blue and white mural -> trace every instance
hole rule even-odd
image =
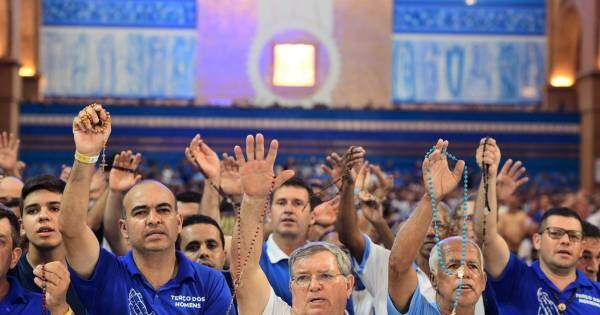
[[[194,98],[195,55],[196,45],[196,0],[43,0],[43,21],[41,41],[41,69],[47,79],[44,94],[48,96],[98,96],[148,98]]]
[[[462,0],[395,0],[394,13],[392,64],[392,98],[395,103],[490,103],[498,104],[535,103],[541,102],[541,93],[545,78],[546,43],[545,34],[545,0],[476,0],[474,5],[469,6]]]

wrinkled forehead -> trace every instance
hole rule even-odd
[[[323,250],[321,251],[315,252],[297,259],[292,267],[293,274],[306,273],[329,272],[338,273],[340,272],[335,255],[327,250]]]
[[[462,244],[461,240],[454,240],[443,243],[440,249],[441,250],[446,262],[460,260],[462,255]],[[481,265],[481,258],[480,253],[477,246],[467,240],[466,245],[466,253],[465,260],[475,262]]]
[[[152,206],[163,203],[167,203],[174,207],[176,206],[175,196],[168,187],[159,182],[151,180],[147,180],[136,185],[127,192],[123,200],[124,207],[128,210],[134,207],[144,205]]]
[[[5,177],[0,179],[0,197],[20,197],[23,186],[23,182],[17,178],[13,177]]]

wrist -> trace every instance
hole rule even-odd
[[[249,195],[245,193],[243,195],[243,201],[246,202],[262,202],[262,203],[266,202],[266,200],[268,196],[266,195]]]
[[[70,307],[66,301],[63,301],[58,304],[52,305],[48,305],[48,309],[49,309],[51,314],[58,314],[62,315],[73,314],[70,308]]]
[[[80,151],[75,151],[75,155],[74,156],[75,160],[81,163],[88,164],[94,164],[98,161],[99,157],[99,154],[96,155],[92,154],[81,153]]]

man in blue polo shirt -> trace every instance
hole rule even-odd
[[[8,208],[0,203],[0,314],[42,314],[42,298],[41,294],[25,290],[19,283],[17,279],[11,276],[7,276],[8,270],[16,265],[22,253],[21,248],[17,247],[19,240],[20,227],[19,220],[13,212]],[[59,262],[53,262],[46,265],[46,270],[43,276],[48,276],[51,272],[53,275],[48,277],[46,294],[47,310],[54,314],[66,314],[71,310],[66,301],[66,293],[70,283],[66,267]],[[39,278],[36,278],[36,284],[40,285],[42,283]],[[42,268],[38,267],[36,271],[39,272]],[[35,274],[39,277],[39,273]]]
[[[598,283],[590,281],[582,272],[576,269],[576,264],[582,253],[582,221],[577,213],[567,208],[556,208],[546,211],[542,218],[538,232],[533,237],[534,246],[539,253],[539,260],[529,266],[510,252],[506,242],[497,232],[496,181],[496,174],[500,160],[500,151],[494,139],[482,139],[482,144],[486,142],[487,152],[493,152],[493,160],[489,164],[488,193],[490,212],[484,221],[484,210],[480,203],[476,206],[477,222],[482,222],[486,222],[485,242],[484,253],[486,270],[491,277],[493,287],[495,291],[501,314],[600,314],[600,287]],[[480,239],[483,239],[483,226],[478,224],[477,228]]]
[[[73,284],[82,302],[91,314],[226,314],[231,300],[231,296],[223,275],[217,270],[192,262],[175,250],[175,241],[182,228],[182,216],[177,213],[175,197],[167,187],[156,181],[143,181],[129,190],[123,200],[123,218],[120,223],[123,236],[129,242],[132,250],[125,256],[117,257],[101,248],[92,231],[85,223],[91,178],[99,155],[110,134],[110,117],[101,105],[93,104],[82,110],[72,123],[76,149],[75,160],[61,203],[61,230],[71,270]],[[124,167],[118,163],[112,167]]]

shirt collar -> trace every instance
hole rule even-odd
[[[273,239],[273,234],[271,234],[268,238],[267,242],[266,243],[266,252],[270,262],[273,264],[275,264],[283,260],[285,260],[289,259],[289,256],[283,252]]]
[[[185,280],[189,278],[194,279],[194,269],[192,265],[193,263],[186,258],[185,255],[178,251],[175,252],[178,267],[178,271],[176,276],[174,280],[176,283],[180,283]],[[130,250],[124,258],[124,261],[128,270],[133,276],[138,275],[142,277],[144,276],[139,270],[134,260],[132,252]]]
[[[577,269],[576,270],[576,280],[568,285],[565,291],[573,288],[582,286],[589,287],[593,286],[592,282],[586,277],[584,273]],[[556,287],[545,274],[541,268],[539,261],[535,261],[531,265],[535,272],[538,278],[542,281],[547,283],[547,284],[558,292],[560,291]]]

